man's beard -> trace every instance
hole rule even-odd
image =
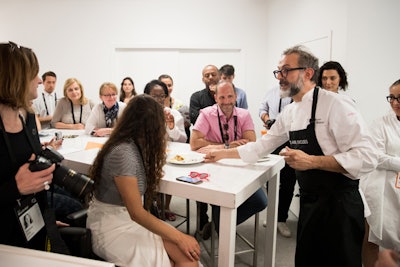
[[[284,90],[280,89],[279,95],[280,93],[280,98],[284,98],[289,97],[290,91],[291,90]]]
[[[300,91],[304,86],[304,82],[302,76],[299,76],[296,82],[291,84],[290,85],[290,89],[289,96],[292,97],[298,94]]]

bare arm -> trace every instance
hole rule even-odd
[[[80,123],[76,124],[71,124],[60,122],[55,122],[54,124],[54,128],[61,129],[72,129],[74,130],[85,129],[85,125]]]
[[[42,122],[49,122],[51,121],[53,116],[49,115],[47,116],[43,116],[45,117],[39,116],[38,117],[39,121]]]
[[[211,145],[219,145],[222,143],[212,142],[211,142],[205,139],[205,135],[201,132],[197,130],[193,130],[191,134],[190,141],[190,145],[192,150],[194,151],[206,146]]]
[[[339,164],[333,156],[320,156],[310,155],[300,150],[291,149],[288,146],[279,153],[280,155],[285,157],[285,160],[288,165],[294,169],[299,170],[303,170],[318,169],[332,172],[343,173],[347,173],[345,169]]]
[[[215,162],[221,159],[226,158],[240,158],[239,154],[236,148],[233,148],[229,149],[220,149],[212,150],[207,153],[205,157],[205,162]]]

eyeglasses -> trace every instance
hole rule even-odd
[[[389,103],[393,103],[395,99],[396,101],[397,99],[397,101],[400,105],[400,94],[398,97],[392,96],[387,96],[386,98]]]
[[[162,95],[152,95],[150,96],[156,99],[161,100],[166,98],[166,95],[164,94]]]
[[[274,76],[278,79],[278,75],[280,74],[283,78],[286,78],[288,74],[290,71],[299,70],[304,70],[307,68],[303,67],[297,67],[295,68],[284,68],[281,70],[277,70],[273,71]]]
[[[190,176],[192,178],[198,178],[202,180],[208,180],[208,177],[211,176],[207,173],[202,173],[191,171],[193,172],[190,172],[188,176]]]
[[[115,97],[118,95],[116,94],[104,94],[101,96],[109,98],[111,97]]]

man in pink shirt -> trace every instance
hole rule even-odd
[[[207,153],[208,149],[236,147],[245,144],[250,141],[255,141],[256,139],[253,122],[249,112],[245,109],[235,107],[237,95],[231,82],[221,80],[217,85],[215,96],[214,95],[216,103],[212,106],[201,109],[199,116],[193,128],[190,143],[192,150],[196,150],[201,153]]]
[[[256,140],[253,122],[249,112],[245,109],[235,107],[236,99],[236,94],[232,82],[221,80],[216,87],[215,98],[216,104],[201,110],[193,129],[190,140],[191,149],[206,154],[208,150],[218,148],[225,148],[236,147]],[[260,188],[241,205],[237,209],[237,225],[243,222],[253,215],[263,210],[267,205],[267,198],[262,188]],[[207,205],[202,205],[200,209],[200,225],[204,225],[200,233],[203,239],[208,239],[211,233],[210,222],[208,224]],[[213,206],[213,220],[215,224],[215,229],[219,231],[219,218],[220,206]]]

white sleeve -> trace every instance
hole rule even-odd
[[[170,129],[167,127],[166,126],[168,135],[172,140],[172,141],[185,143],[187,141],[187,137],[184,126],[184,120],[182,116],[179,111],[172,109],[171,110],[171,114],[173,115],[174,119],[174,128],[172,129]]]
[[[329,113],[328,124],[329,132],[327,138],[332,139],[329,135],[333,135],[338,151],[339,152],[333,155],[336,160],[347,172],[346,176],[353,179],[358,179],[375,169],[377,165],[377,152],[376,147],[371,137],[368,129],[361,115],[356,109],[354,101],[347,97],[340,97],[335,100]]]

